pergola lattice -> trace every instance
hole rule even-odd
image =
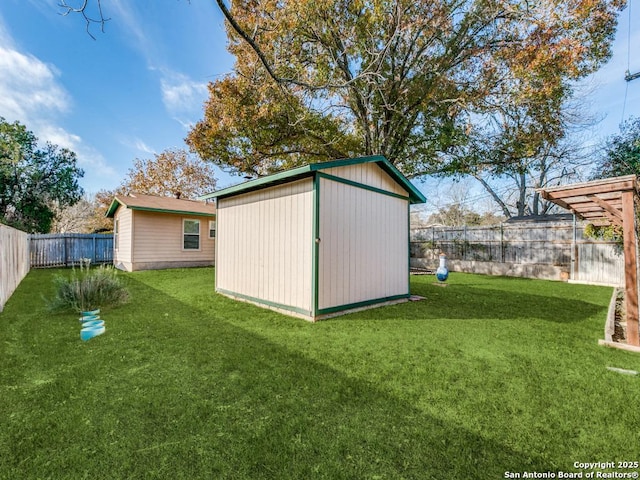
[[[596,226],[604,226],[615,225],[622,227],[623,233],[625,268],[625,298],[627,329],[626,336],[628,345],[640,346],[640,339],[638,333],[638,320],[639,316],[638,303],[637,243],[635,205],[639,190],[636,175],[630,175],[621,177],[611,178],[557,187],[538,189],[543,198],[571,211],[579,218],[587,221]]]

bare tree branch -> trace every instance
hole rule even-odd
[[[257,31],[257,25],[253,36],[249,35],[238,23],[233,15],[227,7],[223,0],[216,0],[216,3],[234,31],[248,44],[255,53],[268,74],[275,82],[281,85],[292,85],[305,88],[314,91],[332,89],[342,89],[350,87],[361,78],[369,76],[380,76],[376,71],[364,71],[354,76],[348,76],[344,83],[327,83],[320,85],[314,85],[294,78],[282,77],[277,74],[274,69],[272,64],[255,40],[255,34]],[[388,47],[386,45],[378,55],[381,59],[386,53]],[[372,66],[378,65],[382,62],[373,61]],[[335,61],[347,61],[345,59],[336,58]],[[339,53],[343,54],[344,50]]]
[[[81,14],[85,21],[87,34],[94,40],[96,40],[95,36],[91,33],[90,28],[91,24],[99,24],[101,32],[104,33],[104,27],[106,22],[110,20],[110,18],[105,18],[102,9],[101,0],[95,0],[97,6],[99,17],[97,18],[93,18],[88,14],[87,9],[89,5],[89,0],[82,0],[79,6],[75,7],[68,4],[66,0],[60,0],[59,6],[64,10],[60,14],[63,16],[67,16],[72,13]]]

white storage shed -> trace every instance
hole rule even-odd
[[[217,198],[216,292],[313,321],[357,309],[406,300],[409,296],[409,204],[424,203],[425,197],[383,156],[372,156],[312,164],[254,180],[218,191],[203,198]]]

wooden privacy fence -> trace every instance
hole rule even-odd
[[[29,236],[30,250],[30,261],[32,267],[58,267],[78,265],[82,259],[90,259],[92,264],[111,263],[113,259],[113,234],[86,234],[66,233],[64,234],[33,234]]]
[[[2,311],[6,302],[29,271],[30,267],[29,256],[29,247],[28,234],[10,227],[0,224],[0,312]]]
[[[569,279],[586,282],[619,285],[624,284],[624,257],[621,248],[614,242],[593,240],[584,236],[582,224],[566,221],[549,222],[517,222],[485,227],[437,227],[415,228],[411,230],[411,263],[413,267],[437,267],[437,255],[444,251],[453,270],[484,273],[554,279]]]

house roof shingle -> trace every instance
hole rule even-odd
[[[215,205],[201,201],[164,197],[135,193],[129,195],[116,195],[106,213],[107,217],[112,218],[120,205],[130,209],[135,210],[170,213],[175,214],[184,214],[215,217]]]

